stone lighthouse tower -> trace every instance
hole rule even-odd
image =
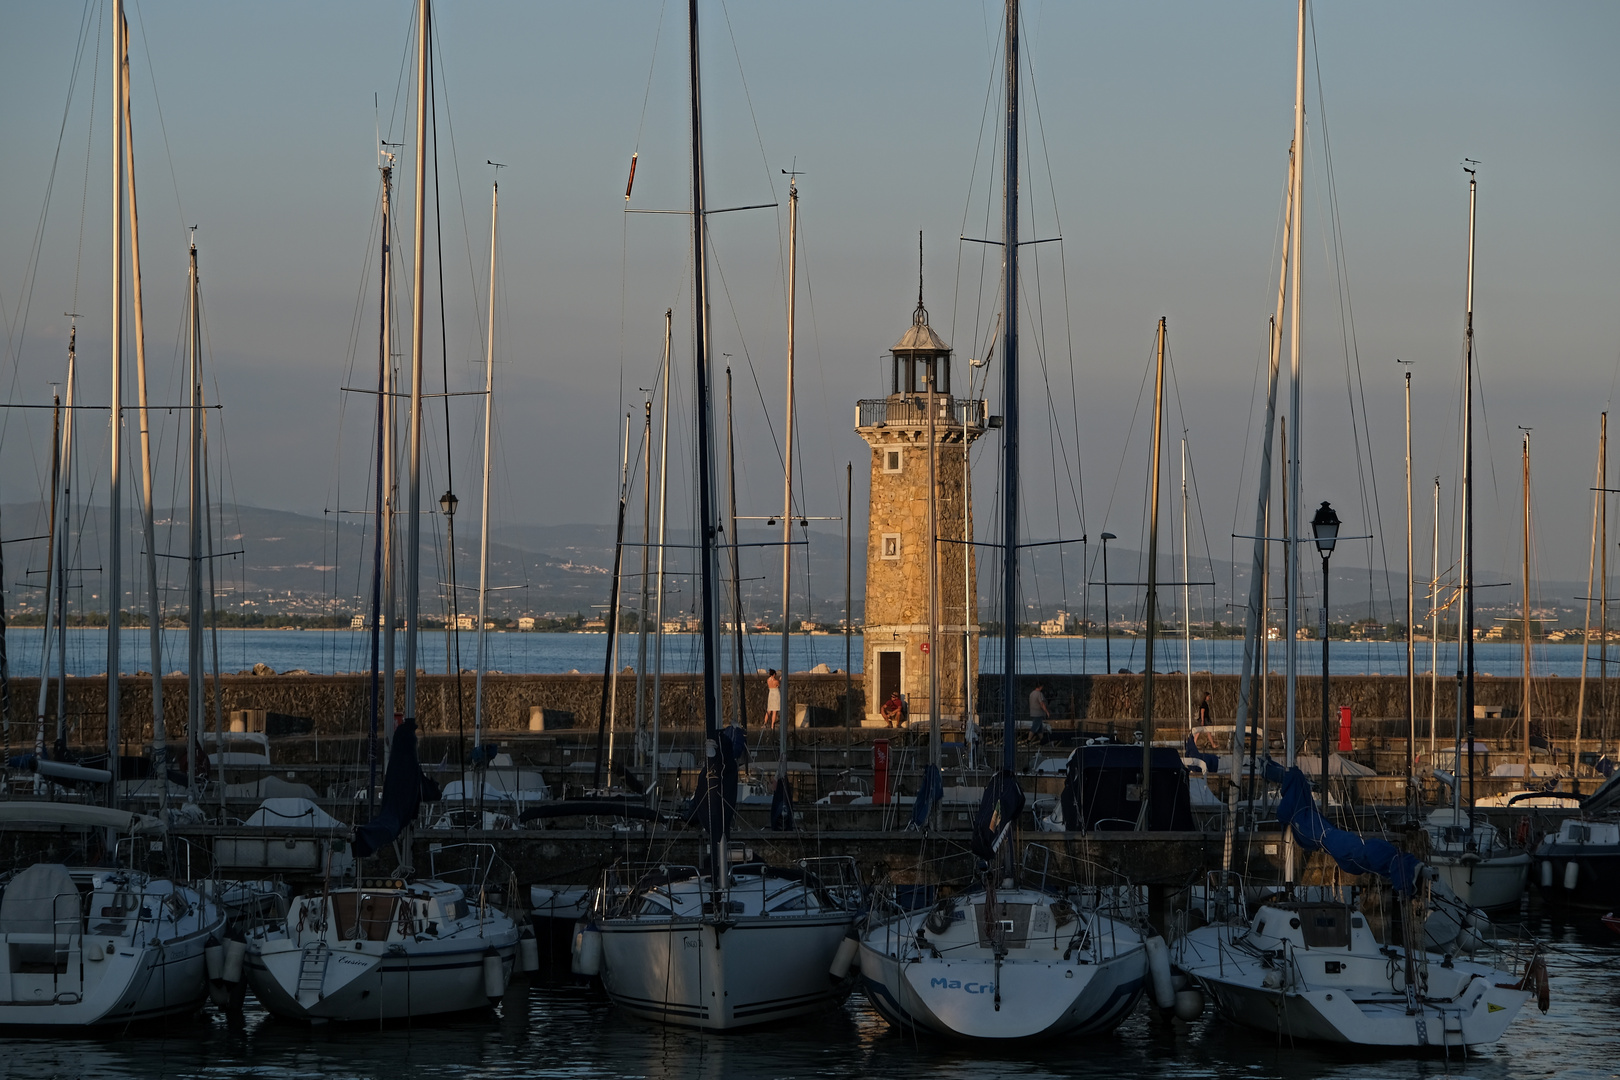
[[[973,593],[974,569],[970,510],[966,468],[968,447],[986,428],[985,402],[952,397],[951,349],[930,327],[919,283],[919,296],[912,323],[888,357],[887,397],[859,401],[855,429],[870,446],[870,501],[865,601],[864,660],[868,721],[878,721],[880,707],[898,688],[906,702],[908,719],[926,719],[935,705],[943,719],[958,720],[970,703],[977,664],[977,607]]]

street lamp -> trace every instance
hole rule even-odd
[[[453,517],[459,504],[459,501],[452,491],[448,490],[441,497],[439,501],[442,511],[446,517]]]
[[[1322,638],[1322,667],[1321,686],[1322,708],[1322,761],[1323,765],[1322,808],[1325,817],[1329,807],[1328,793],[1330,757],[1329,722],[1329,616],[1328,612],[1329,560],[1337,540],[1340,524],[1338,516],[1327,501],[1323,501],[1313,517],[1312,526],[1315,542],[1322,559],[1322,582],[1323,598],[1320,623]]]
[[[1113,670],[1111,659],[1111,616],[1109,607],[1108,592],[1107,542],[1117,538],[1114,533],[1106,532],[1101,533],[1104,582],[1105,650],[1105,664],[1107,673],[1112,674]]]

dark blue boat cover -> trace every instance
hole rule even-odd
[[[353,854],[358,858],[366,858],[395,840],[405,827],[417,818],[423,796],[423,776],[418,757],[415,718],[407,718],[396,727],[384,780],[381,803],[378,814],[368,824],[356,827],[353,839]]]
[[[1025,805],[1025,798],[1011,770],[1002,769],[987,785],[975,820],[971,844],[973,852],[987,862],[993,861],[1007,836],[1016,825]]]
[[[1316,807],[1310,783],[1298,767],[1284,768],[1273,761],[1266,761],[1266,780],[1281,783],[1281,794],[1277,812],[1278,822],[1291,829],[1305,851],[1325,849],[1342,871],[1351,874],[1376,874],[1390,881],[1396,893],[1411,893],[1424,864],[1416,856],[1402,852],[1389,842],[1376,838],[1367,838],[1329,825]]]
[[[943,797],[943,787],[941,769],[930,762],[925,768],[919,789],[915,797],[913,812],[909,825],[910,829],[921,829],[927,826],[933,809]]]

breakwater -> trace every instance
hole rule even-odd
[[[222,714],[251,709],[309,719],[306,733],[328,738],[359,735],[371,713],[372,681],[365,675],[265,674],[226,675],[218,683],[217,706]],[[595,731],[601,713],[604,681],[598,674],[494,674],[484,679],[484,725],[493,733],[529,731],[534,708],[552,711],[549,720]],[[1043,681],[1055,717],[1090,728],[1114,724],[1125,738],[1142,717],[1142,675],[1030,675],[1021,677],[1018,706],[1038,681]],[[1332,677],[1328,701],[1335,720],[1340,706],[1351,707],[1359,737],[1405,734],[1406,680],[1393,676],[1361,675]],[[475,679],[465,676],[421,675],[417,681],[418,722],[423,733],[471,732],[475,708]],[[846,715],[858,726],[867,709],[867,687],[859,674],[848,685],[842,673],[793,675],[789,703],[811,705],[817,723],[841,726]],[[1531,680],[1532,728],[1551,737],[1570,737],[1579,703],[1580,680],[1548,676]],[[70,744],[104,744],[107,696],[104,678],[68,678],[66,713]],[[1491,713],[1475,722],[1480,739],[1506,738],[1517,729],[1523,688],[1519,679],[1483,676],[1476,680],[1476,705]],[[699,728],[702,722],[701,679],[693,675],[665,675],[661,681],[661,725],[671,731]],[[152,679],[130,676],[120,686],[121,733],[126,746],[151,738]],[[1166,674],[1155,679],[1155,734],[1166,738],[1184,730],[1188,711],[1186,677]],[[10,680],[10,733],[13,747],[32,742],[39,680],[25,677]],[[1238,676],[1195,674],[1191,686],[1195,704],[1208,691],[1216,723],[1230,723],[1238,705]],[[1588,736],[1613,735],[1611,715],[1620,687],[1606,688],[1593,678],[1585,691],[1585,730]],[[188,712],[188,682],[175,675],[162,680],[163,708],[170,730],[178,730]],[[1441,679],[1435,688],[1434,708],[1439,736],[1450,737],[1457,713],[1456,681]],[[631,674],[616,679],[616,730],[631,730],[636,713],[637,679]],[[1303,676],[1298,682],[1298,715],[1304,728],[1321,715],[1321,679]],[[747,726],[755,727],[764,714],[766,691],[763,675],[742,678]],[[1001,719],[1000,680],[982,675],[978,689],[978,713],[987,724]],[[1285,713],[1283,677],[1274,674],[1266,680],[1267,714],[1274,719]],[[1429,680],[1417,680],[1419,730],[1426,733],[1431,699]],[[47,741],[56,731],[55,689],[47,701]],[[214,679],[204,681],[211,727],[216,698]],[[644,713],[650,715],[652,679],[645,680]],[[729,702],[733,679],[722,680],[722,693]],[[403,694],[403,679],[396,677],[396,694]]]

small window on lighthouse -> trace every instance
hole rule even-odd
[[[896,533],[882,534],[881,541],[881,557],[886,560],[898,560],[900,556],[900,534]]]
[[[900,473],[902,469],[902,452],[898,447],[884,450],[883,471],[887,473]]]

